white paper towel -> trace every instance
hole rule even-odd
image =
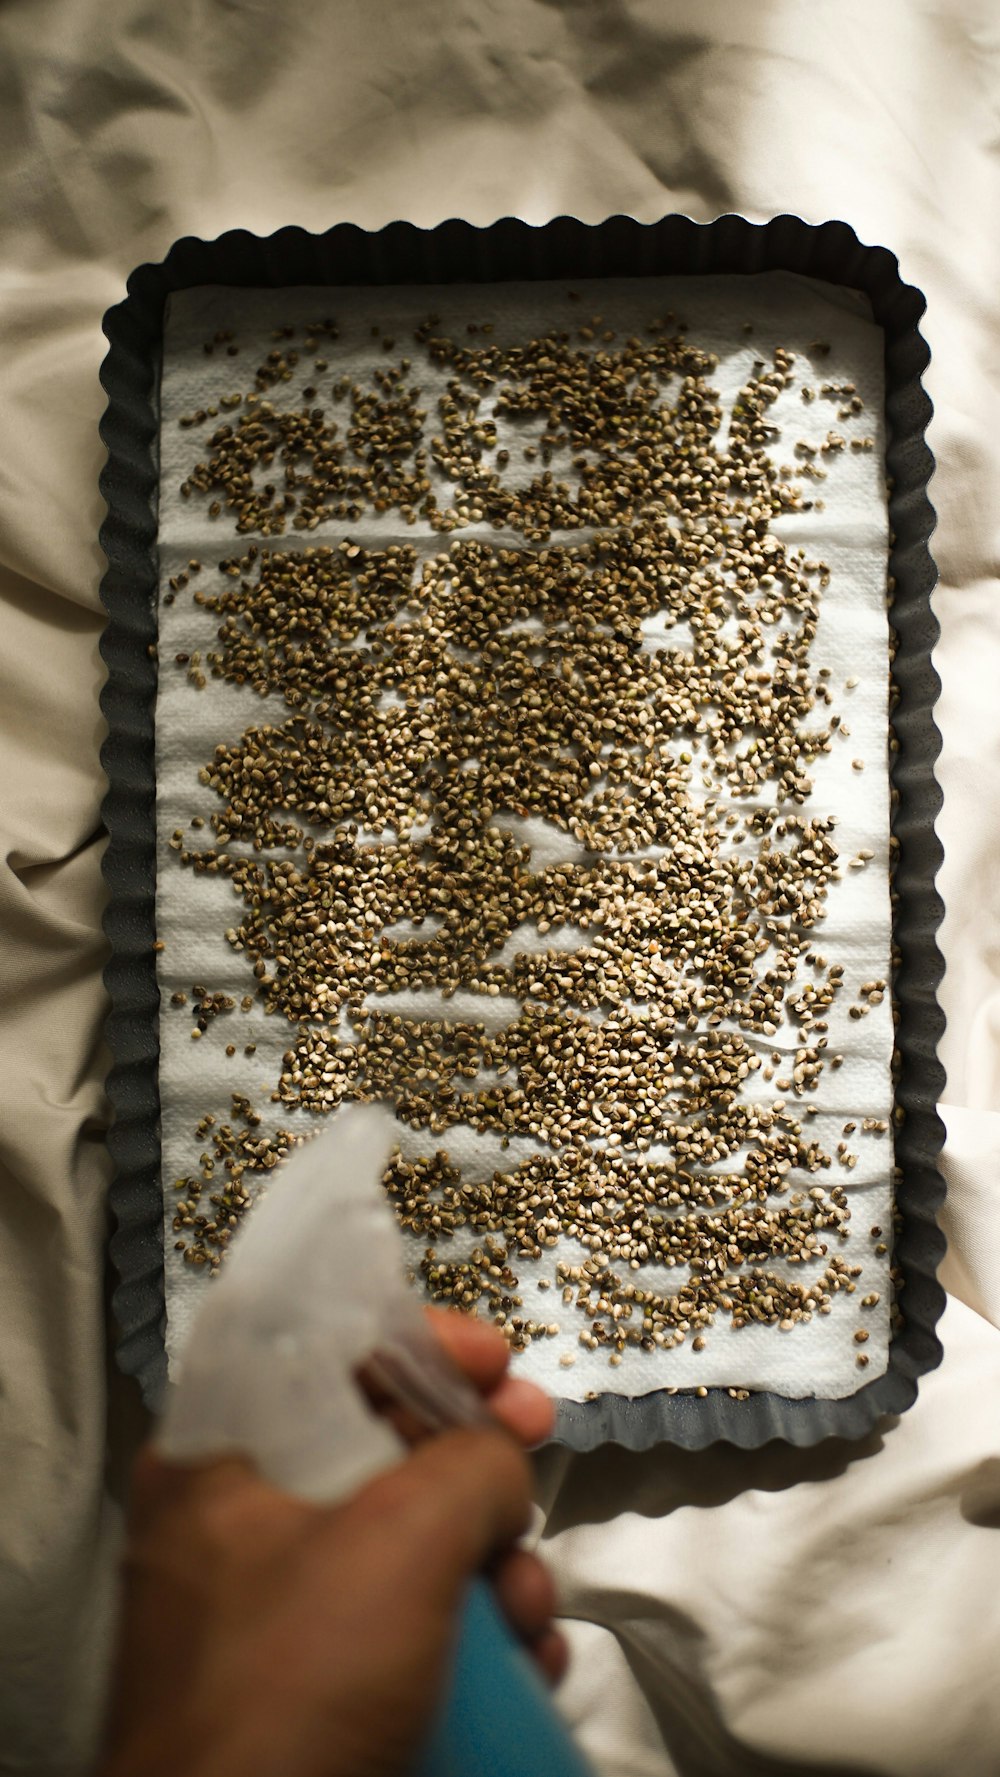
[[[622,334],[639,332],[668,309],[687,319],[691,341],[720,358],[712,379],[727,413],[755,363],[780,346],[797,353],[796,380],[768,413],[779,430],[774,459],[791,463],[796,439],[820,443],[832,424],[847,437],[873,436],[873,452],[843,451],[813,490],[826,509],[778,518],[773,531],[828,563],[831,573],[811,658],[830,669],[830,686],[851,735],[817,761],[808,814],[833,813],[842,865],[864,848],[873,860],[834,885],[815,945],[845,968],[847,986],[829,1015],[829,1052],[845,1055],[840,1071],[827,1070],[811,1099],[821,1110],[805,1127],[833,1155],[846,1119],[891,1118],[889,998],[856,1023],[846,1008],[862,981],[889,977],[886,551],[881,337],[860,297],[783,274],[737,278],[610,280],[586,284],[583,302],[567,313],[563,284],[276,291],[194,290],[170,299],[162,383],[160,523],[160,676],[157,706],[158,933],[161,939],[161,1086],[170,1352],[178,1351],[192,1303],[208,1283],[174,1254],[172,1180],[198,1170],[197,1122],[207,1111],[226,1121],[232,1091],[246,1092],[270,1128],[307,1129],[317,1120],[269,1102],[294,1032],[283,1018],[235,1009],[192,1043],[190,1009],[170,1008],[170,993],[200,981],[239,1000],[255,983],[223,937],[240,909],[227,879],[182,870],[168,841],[212,802],[196,776],[217,745],[262,722],[287,720],[285,704],[214,679],[198,692],[174,657],[213,646],[218,619],[192,603],[190,588],[164,604],[168,581],[194,556],[206,565],[198,583],[215,591],[217,560],[247,548],[228,515],[209,521],[204,500],[182,501],[177,488],[200,455],[199,429],[180,429],[178,418],[247,385],[247,369],[271,350],[273,330],[331,314],[340,329],[325,376],[363,380],[387,362],[371,324],[400,338],[392,363],[429,310],[441,314],[440,331],[459,337],[469,321],[489,321],[500,344],[599,313]],[[526,1313],[560,1321],[561,1331],[514,1359],[518,1371],[573,1399],[594,1390],[636,1395],[658,1388],[724,1385],[839,1397],[882,1372],[888,1357],[888,1259],[875,1256],[869,1227],[891,1228],[891,1135],[855,1139],[857,1170],[830,1169],[818,1182],[848,1189],[853,1219],[846,1260],[862,1267],[855,1294],[790,1333],[752,1324],[734,1333],[721,1315],[699,1354],[686,1345],[654,1354],[627,1347],[619,1367],[580,1347],[578,1313],[535,1286],[562,1259],[579,1264],[584,1251],[566,1240],[539,1262],[516,1262]],[[498,1138],[458,1127],[437,1138],[400,1126],[400,1146],[411,1157],[442,1146],[470,1175],[482,1177],[541,1149],[516,1137],[504,1152]],[[427,996],[379,998],[380,1008],[487,1023],[517,1016],[517,1002],[458,995],[436,1006]],[[440,536],[386,512],[350,524],[352,539],[378,548],[397,538],[428,553],[442,548]],[[533,867],[572,854],[572,842],[545,823],[503,822],[532,845]],[[829,401],[802,402],[800,385],[853,382],[865,406],[857,420],[839,421]],[[880,1306],[866,1315],[868,1369],[856,1368],[857,1301],[877,1290]],[[431,416],[450,371],[420,363],[421,402]],[[289,529],[275,549],[342,539],[345,526],[335,520],[306,535]],[[317,377],[307,361],[292,381],[267,395],[277,404],[300,405],[300,387]],[[207,357],[202,346],[218,329],[236,332],[242,353],[228,361],[223,346]],[[564,948],[568,934],[519,933],[523,950]],[[754,1102],[767,1104],[780,1094],[757,1073],[750,1084]],[[649,1271],[651,1286],[677,1288],[683,1272]],[[766,1049],[785,1054],[795,1045],[784,1026]],[[438,1254],[456,1258],[474,1242],[459,1235]],[[512,451],[509,477],[517,482],[521,455]],[[567,1350],[576,1358],[572,1370],[558,1364]],[[647,646],[659,639],[654,623],[647,625]],[[427,1242],[410,1240],[414,1260]]]

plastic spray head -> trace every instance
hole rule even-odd
[[[265,1477],[302,1497],[328,1501],[344,1495],[398,1458],[403,1446],[389,1424],[370,1410],[357,1377],[364,1373],[432,1430],[483,1419],[481,1400],[434,1339],[405,1275],[401,1240],[381,1182],[393,1143],[393,1119],[381,1107],[361,1106],[339,1113],[319,1136],[304,1143],[269,1178],[267,1191],[250,1215],[219,1278],[210,1285],[188,1336],[157,1439],[163,1454],[174,1461],[193,1461],[227,1453],[245,1453]]]

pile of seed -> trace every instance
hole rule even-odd
[[[801,479],[811,460],[776,466],[771,407],[796,375],[789,351],[757,363],[725,425],[707,355],[670,316],[623,340],[597,318],[512,345],[451,340],[432,316],[413,333],[413,352],[447,378],[432,413],[405,355],[353,383],[330,372],[335,322],[281,329],[246,390],[230,391],[179,422],[200,429],[222,413],[180,491],[259,539],[218,562],[218,584],[205,584],[199,561],[170,583],[214,618],[213,647],[175,656],[197,688],[216,678],[282,703],[288,713],[219,743],[199,774],[211,801],[170,843],[182,867],[229,878],[239,911],[226,936],[265,1011],[289,1026],[275,1103],[324,1115],[348,1100],[388,1100],[407,1127],[435,1138],[458,1126],[536,1144],[538,1155],[480,1179],[464,1176],[441,1145],[391,1163],[384,1183],[404,1227],[427,1243],[419,1270],[430,1296],[493,1315],[517,1350],[562,1324],[525,1301],[517,1267],[558,1246],[559,1264],[536,1287],[579,1316],[584,1347],[664,1349],[719,1318],[791,1327],[825,1312],[861,1271],[842,1257],[851,1215],[843,1187],[814,1182],[838,1163],[809,1132],[828,1051],[828,1016],[846,977],[817,947],[817,930],[841,870],[831,819],[809,813],[812,765],[847,737],[811,652],[828,569],[774,534],[774,517],[811,506]],[[176,1242],[186,1261],[214,1273],[261,1174],[295,1141],[287,1129],[260,1135],[261,1115],[237,1092],[227,1122],[202,1119],[200,1167],[177,1183]],[[273,539],[393,510],[422,539],[378,548],[350,536],[287,547]],[[377,998],[423,991],[502,1001],[504,1021],[403,1016]],[[564,836],[566,860],[537,869],[518,823],[535,819]],[[195,985],[196,1037],[235,1002]],[[842,421],[862,411],[853,387],[828,384]],[[855,1016],[880,1000],[884,981],[862,984]],[[526,422],[533,428],[522,452],[497,444]],[[205,351],[239,355],[233,335],[218,333]],[[308,368],[311,380],[292,404],[281,393]],[[862,1117],[861,1132],[878,1139],[886,1124]]]

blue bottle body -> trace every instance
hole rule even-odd
[[[427,1744],[413,1771],[413,1777],[593,1777],[593,1773],[558,1716],[544,1682],[502,1618],[487,1582],[478,1579],[470,1589],[455,1657],[450,1691]]]

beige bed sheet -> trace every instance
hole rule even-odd
[[[188,233],[412,219],[578,216],[795,212],[848,218],[864,240],[888,242],[928,299],[941,645],[946,926],[948,1283],[944,1367],[923,1383],[917,1407],[863,1446],[754,1452],[547,1454],[540,1465],[545,1548],[555,1567],[577,1661],[562,1698],[602,1777],[722,1777],[728,1773],[994,1777],[1000,1765],[1000,678],[998,421],[1000,392],[1000,9],[966,0],[752,0],[282,0],[7,0],[0,8],[0,931],[0,1771],[63,1777],[86,1769],[100,1703],[120,1520],[119,1467],[141,1423],[133,1394],[106,1365],[101,933],[99,713],[101,316],[134,266]]]

